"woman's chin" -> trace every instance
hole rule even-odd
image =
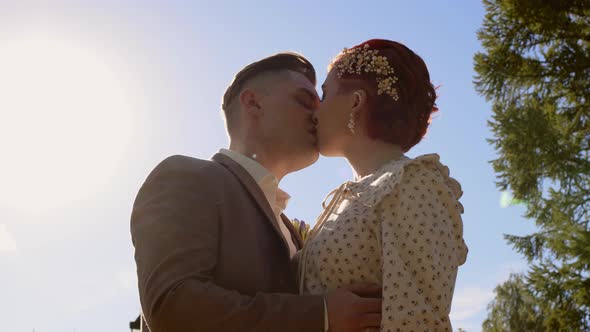
[[[342,143],[344,143],[340,141],[343,137],[337,138],[336,136],[324,135],[318,135],[317,147],[321,155],[325,157],[339,157],[343,156]]]

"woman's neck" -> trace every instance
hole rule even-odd
[[[371,139],[367,137],[366,139],[357,139],[347,152],[346,150],[344,156],[347,159],[353,170],[356,179],[360,178],[373,173],[386,163],[403,155],[403,152],[400,146],[378,140]]]

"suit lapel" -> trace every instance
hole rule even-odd
[[[260,187],[252,177],[245,169],[232,159],[222,154],[216,153],[211,159],[223,165],[234,174],[239,181],[243,184],[267,217],[265,221],[269,222],[281,240],[286,253],[289,254],[289,247],[281,231],[273,211],[265,195]]]

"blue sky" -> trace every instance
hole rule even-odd
[[[495,159],[495,151],[485,140],[493,136],[485,123],[491,118],[491,105],[474,92],[473,54],[481,48],[475,34],[485,15],[480,1],[322,1],[275,2],[129,1],[50,1],[0,1],[0,148],[1,154],[0,199],[0,331],[126,331],[128,322],[139,313],[132,247],[129,232],[129,218],[134,196],[150,170],[167,155],[184,154],[206,159],[228,143],[220,112],[220,98],[235,74],[243,66],[262,57],[284,50],[301,52],[315,64],[320,83],[325,77],[326,64],[342,49],[374,37],[400,41],[422,56],[429,68],[434,85],[439,85],[439,111],[425,140],[408,153],[409,157],[436,152],[463,186],[465,238],[470,250],[467,263],[459,270],[452,314],[453,326],[479,332],[494,286],[507,278],[508,274],[526,269],[526,262],[503,241],[502,233],[525,234],[533,231],[532,222],[523,219],[523,206],[502,208],[490,160]],[[293,197],[286,212],[290,217],[314,221],[321,209],[321,201],[330,190],[352,175],[344,160],[321,158],[318,164],[283,179],[281,186]]]

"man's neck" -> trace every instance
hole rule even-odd
[[[267,153],[262,147],[244,144],[240,142],[232,141],[230,143],[229,150],[237,152],[245,156],[254,160],[260,164],[265,168],[271,172],[278,180],[280,182],[284,176],[288,173],[286,167],[282,166],[282,163],[277,162],[275,158],[273,158],[271,154]]]

